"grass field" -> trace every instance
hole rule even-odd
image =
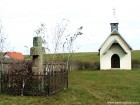
[[[72,53],[72,56],[71,60],[73,61],[77,60],[87,62],[99,62],[99,53],[97,52],[82,52],[78,53]],[[138,60],[140,63],[140,50],[133,50],[132,53],[132,60]],[[52,57],[52,54],[46,54],[45,58],[46,56],[46,59],[49,59],[49,57]],[[31,57],[27,55],[25,55],[25,58],[31,59]]]
[[[140,50],[133,50],[132,53],[132,60],[138,60],[140,63]]]
[[[28,96],[14,96],[4,95],[0,95],[0,105],[107,105],[112,104],[108,102],[118,102],[118,103],[122,102],[123,104],[127,102],[129,104],[125,104],[126,105],[130,105],[134,104],[136,105],[140,104],[140,70],[136,69],[135,70],[127,71],[105,71],[93,70],[95,71],[90,70],[78,71],[73,71],[69,73],[69,88],[65,90],[59,92],[54,95],[48,97],[38,96],[32,96],[34,97]]]

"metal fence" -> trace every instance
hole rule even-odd
[[[18,75],[14,74],[14,75],[10,73],[11,74],[3,74],[1,78],[1,93],[4,93],[14,95],[32,95],[36,96],[45,95],[50,95],[55,93],[59,91],[68,87],[68,72],[64,63],[52,63],[54,64],[48,63],[45,67],[44,75],[35,75],[31,74],[27,75]]]

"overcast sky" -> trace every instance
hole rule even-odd
[[[29,49],[26,49],[24,46],[32,47],[32,40],[34,31],[40,24],[41,23],[45,23],[48,33],[50,33],[57,23],[59,23],[62,19],[66,19],[70,20],[70,23],[71,27],[75,28],[75,29],[81,26],[83,26],[83,35],[78,38],[76,42],[78,47],[80,48],[75,51],[80,52],[89,52],[98,51],[98,49],[111,32],[110,29],[110,22],[113,15],[112,9],[114,8],[116,9],[116,13],[119,23],[119,32],[122,36],[129,44],[134,50],[136,50],[140,49],[140,1],[138,0],[0,0],[0,19],[2,20],[2,24],[4,28],[4,33],[8,36],[7,43],[9,43],[8,46],[7,50],[14,51],[16,51],[24,53],[29,53]]]

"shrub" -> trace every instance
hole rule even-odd
[[[29,86],[33,73],[32,74],[31,62],[29,61],[24,61],[26,60],[21,61],[17,60],[11,60],[8,67],[4,72],[4,75],[6,79],[4,82],[5,82],[6,85],[7,83],[7,87],[5,87],[9,92],[9,94],[22,95],[23,95],[23,94],[25,90],[26,86]]]
[[[90,69],[99,69],[100,65],[99,66],[99,62],[95,62],[81,61],[78,60],[74,62],[73,65],[75,65],[77,70],[81,70]]]
[[[138,60],[134,59],[136,60],[132,60],[132,68],[140,68],[140,61],[137,59]]]

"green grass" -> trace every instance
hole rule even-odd
[[[71,57],[72,61],[73,61],[77,60],[85,62],[99,62],[99,52],[82,52],[78,53],[72,53],[72,59]],[[138,60],[140,63],[140,50],[133,50],[132,53],[132,60]],[[48,59],[52,58],[53,54],[46,54],[45,58],[46,56],[46,59]],[[27,59],[31,59],[31,56],[27,55],[25,55],[26,60]]]
[[[98,52],[83,52],[79,53],[74,53],[72,54],[72,58],[70,59],[74,60],[72,61],[77,60],[86,62],[90,62],[99,61],[99,57]]]
[[[73,53],[72,55],[72,59],[73,61],[76,60],[88,62],[99,62],[99,52],[82,52],[80,53]],[[132,60],[138,60],[140,63],[140,50],[133,50],[131,54],[132,54]]]
[[[118,70],[112,71],[100,71],[98,70],[94,71],[90,70],[80,71],[73,71],[69,73],[69,88],[65,90],[59,92],[54,95],[47,97],[37,96],[31,97],[33,96],[14,96],[4,95],[0,95],[0,105],[107,105],[107,102],[139,102],[140,105],[140,70],[136,69],[135,70],[125,71]]]
[[[133,50],[132,53],[132,60],[138,60],[140,63],[140,50]]]
[[[79,53],[72,53],[71,56],[71,60],[74,61],[79,60],[77,61],[90,62],[99,61],[99,57],[98,52],[81,52]],[[54,54],[46,54],[44,57],[44,59],[49,60],[47,59],[52,59],[53,55]],[[66,57],[67,57],[67,54],[58,54],[57,58],[59,56],[61,58]],[[62,56],[63,56],[64,57],[62,57]]]

